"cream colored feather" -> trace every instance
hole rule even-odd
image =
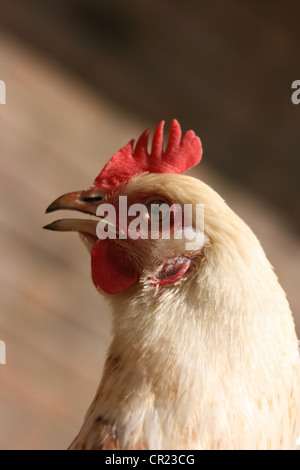
[[[226,204],[218,194],[201,181],[188,176],[164,174],[141,174],[133,179],[120,193],[130,198],[140,192],[164,196],[180,204],[204,204],[205,218],[205,243],[190,254],[193,264],[189,272],[177,282],[157,288],[148,282],[150,276],[157,271],[166,257],[184,253],[186,240],[139,240],[132,242],[125,240],[119,242],[141,274],[139,283],[125,292],[110,297],[113,316],[113,336],[101,382],[79,434],[71,445],[72,449],[275,449],[293,449],[300,432],[300,365],[297,340],[292,316],[286,297],[258,240],[249,228]]]

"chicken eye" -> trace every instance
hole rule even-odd
[[[147,206],[148,218],[149,220],[156,221],[160,223],[165,220],[170,216],[170,208],[168,204],[165,201],[161,200],[152,200],[147,203],[146,208]]]

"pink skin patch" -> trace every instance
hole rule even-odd
[[[151,278],[153,285],[160,286],[165,284],[172,283],[180,279],[189,269],[191,265],[191,259],[184,257],[180,257],[178,258],[172,258],[167,261],[159,272],[156,276]]]

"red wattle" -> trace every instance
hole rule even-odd
[[[104,240],[98,240],[92,248],[91,257],[92,277],[94,284],[108,294],[116,294],[124,291],[136,284],[138,282],[139,276],[131,261],[122,253],[117,249],[113,240],[108,239]]]

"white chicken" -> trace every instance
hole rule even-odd
[[[149,222],[153,216],[152,207],[155,203],[183,206],[190,203],[194,209],[191,225],[180,230],[173,226],[170,239],[136,238],[121,238],[118,219],[116,225],[118,237],[100,240],[96,234],[97,220],[62,219],[46,226],[50,230],[78,231],[90,250],[93,282],[99,290],[110,299],[113,316],[113,336],[100,385],[79,433],[71,445],[72,449],[293,449],[300,432],[300,365],[297,339],[292,316],[286,297],[258,240],[248,226],[233,212],[213,189],[197,179],[180,174],[201,160],[201,142],[191,130],[181,139],[180,125],[175,120],[171,123],[168,145],[163,152],[163,122],[155,130],[151,153],[147,151],[148,131],[141,136],[134,148],[133,140],[112,158],[88,190],[64,195],[48,207],[48,212],[59,209],[73,209],[95,215],[99,204],[111,204],[119,214],[119,196],[127,196],[128,206],[141,202],[146,208]],[[191,233],[203,233],[196,219],[196,205],[204,204],[204,236],[197,238],[193,249],[187,249],[187,241]]]

